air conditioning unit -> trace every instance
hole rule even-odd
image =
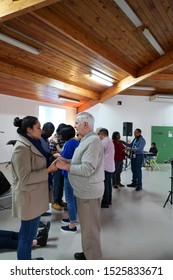
[[[157,95],[154,95],[149,98],[151,100],[149,101],[162,102],[166,102],[170,103],[173,102],[173,95],[169,94],[171,95],[159,94],[155,94]]]

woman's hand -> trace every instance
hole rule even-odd
[[[56,161],[54,161],[47,169],[49,174],[50,173],[58,170],[58,167],[56,165]]]

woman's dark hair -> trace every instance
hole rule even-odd
[[[119,135],[121,134],[117,131],[113,132],[112,136],[112,140],[117,140],[118,139],[118,135]]]
[[[59,134],[60,134],[60,131],[67,126],[66,124],[62,123],[60,124],[59,125],[57,129],[56,128],[56,133]]]
[[[60,131],[60,134],[63,140],[66,141],[70,140],[71,138],[75,137],[76,132],[75,131],[74,127],[70,125],[68,125]]]
[[[25,133],[27,132],[27,128],[31,128],[32,129],[34,125],[38,122],[38,118],[33,116],[28,116],[24,117],[23,119],[21,119],[18,117],[15,118],[13,123],[15,127],[18,127],[17,131],[20,135],[20,133]]]

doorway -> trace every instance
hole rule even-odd
[[[158,155],[157,162],[160,163],[164,163],[164,161],[169,159],[172,158],[173,158],[173,127],[171,126],[152,126],[152,138],[151,136],[152,142],[155,142],[158,149]]]

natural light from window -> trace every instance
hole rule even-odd
[[[66,123],[66,110],[64,109],[49,107],[43,106],[39,106],[39,120],[41,124],[42,127],[44,123],[48,122],[52,122],[54,125],[56,130],[59,124],[62,123]]]

